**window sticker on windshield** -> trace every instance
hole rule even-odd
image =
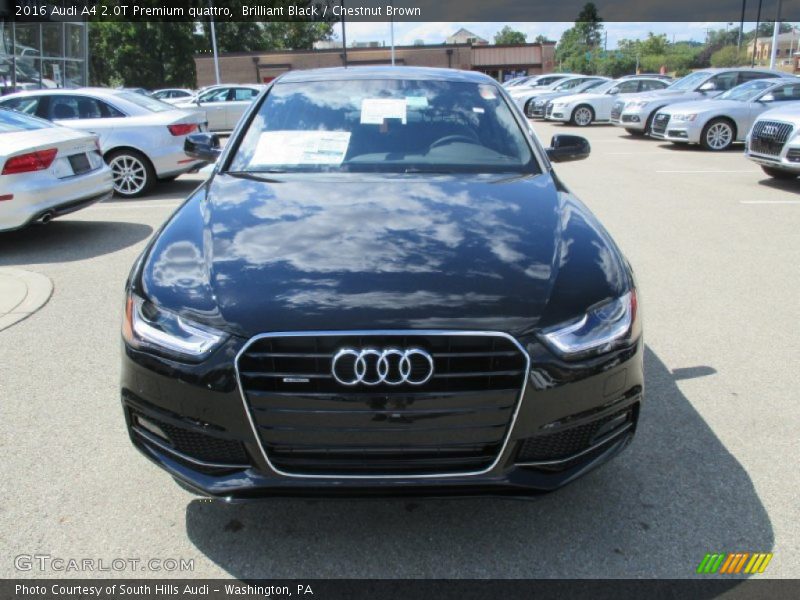
[[[407,119],[407,105],[405,97],[401,99],[385,98],[362,98],[360,121],[361,124],[375,124],[382,125],[385,119],[400,119],[405,126]]]
[[[340,131],[268,131],[261,134],[254,153],[250,163],[250,167],[282,165],[340,165],[344,159],[349,145],[351,133]]]
[[[472,111],[478,114],[483,114],[485,113],[485,109],[481,107],[474,107],[473,106]]]
[[[479,86],[479,92],[481,97],[486,100],[495,100],[497,97],[496,93],[492,86],[484,84]]]
[[[407,108],[412,109],[423,109],[428,107],[428,100],[426,96],[406,96],[406,102]]]

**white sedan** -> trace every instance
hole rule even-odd
[[[46,121],[0,107],[0,232],[21,228],[33,222],[45,223],[58,216],[69,213],[111,196],[113,187],[111,172],[100,154],[96,136],[54,125]]]
[[[57,124],[97,135],[104,160],[111,166],[114,177],[114,189],[118,195],[128,198],[144,195],[154,187],[159,180],[170,180],[184,173],[198,169],[206,163],[187,156],[183,149],[186,135],[207,129],[202,112],[183,110],[144,95],[128,91],[97,88],[71,89],[41,90],[13,94],[0,98],[0,105],[49,120]]]
[[[204,112],[208,125],[209,130],[217,132],[226,131],[232,131],[246,110],[266,86],[257,84],[231,84],[225,85],[213,86],[202,90],[193,98],[175,102],[175,106],[182,108],[200,110]]]
[[[593,123],[609,122],[611,117],[611,110],[614,102],[619,95],[638,93],[662,89],[668,86],[671,81],[657,78],[636,77],[638,78],[625,78],[608,82],[585,93],[563,96],[552,101],[552,105],[548,106],[546,118],[550,120],[570,123],[579,126],[587,126]]]
[[[191,90],[183,88],[164,88],[152,92],[150,96],[158,100],[171,104],[176,104],[190,100],[194,97],[195,92]]]

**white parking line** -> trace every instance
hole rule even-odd
[[[176,208],[184,199],[176,199],[174,203],[167,204],[163,203],[133,203],[111,204],[107,204],[103,203],[94,205],[94,209],[133,209],[156,208]]]
[[[656,173],[675,174],[695,174],[718,173],[740,173],[757,174],[761,171],[749,170],[657,170]]]

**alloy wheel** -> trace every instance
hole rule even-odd
[[[129,155],[123,154],[113,158],[109,165],[112,171],[114,186],[114,190],[118,193],[124,196],[131,196],[137,194],[142,191],[147,184],[147,171],[145,166],[139,158]]]
[[[590,124],[593,116],[592,112],[589,108],[585,107],[581,107],[576,110],[574,116],[575,123],[579,126],[586,126]]]
[[[710,126],[706,133],[706,141],[709,147],[714,150],[722,150],[726,148],[732,143],[733,133],[731,126],[724,122],[717,122]]]

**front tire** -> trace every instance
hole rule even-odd
[[[703,129],[701,135],[700,143],[704,149],[717,152],[729,149],[734,142],[735,138],[735,129],[733,125],[729,120],[722,118],[718,118],[710,120]]]
[[[592,108],[587,105],[580,105],[573,110],[570,122],[574,125],[581,127],[585,127],[591,124],[594,120],[595,114]]]
[[[761,166],[764,173],[773,178],[783,180],[792,180],[797,178],[799,176],[795,173],[771,167]]]
[[[122,198],[131,198],[143,196],[153,188],[157,180],[155,171],[148,158],[138,151],[126,149],[114,150],[106,155],[106,161],[112,171],[114,186],[114,192]]]

